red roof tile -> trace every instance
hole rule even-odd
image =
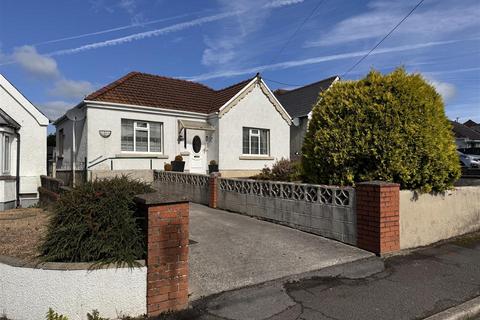
[[[203,113],[207,114],[216,111],[248,84],[253,78],[249,79],[220,90],[214,90],[200,83],[137,72],[131,72],[123,77],[87,96],[85,100],[117,103],[170,109]]]

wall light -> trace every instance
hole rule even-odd
[[[101,137],[106,138],[110,137],[112,131],[110,130],[99,130],[99,133]]]

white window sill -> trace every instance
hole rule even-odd
[[[239,157],[239,160],[274,160],[274,157],[273,157],[266,155],[243,155]]]
[[[142,153],[128,152],[124,152],[126,153],[116,154],[115,157],[118,158],[151,158],[164,159],[168,159],[169,157],[170,156],[156,153]]]

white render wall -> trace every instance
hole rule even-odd
[[[61,170],[66,169],[71,170],[72,166],[73,151],[72,148],[74,122],[66,119],[56,125],[57,129],[56,141],[56,145],[59,146],[59,137],[58,132],[63,128],[65,137],[64,140],[63,157],[57,163],[57,169]],[[87,155],[87,122],[85,119],[85,108],[78,110],[78,118],[83,117],[84,119],[76,122],[75,127],[76,155],[76,165],[77,169],[83,169],[83,164]],[[57,146],[57,157],[59,150]]]
[[[4,313],[9,319],[20,320],[45,320],[45,315],[50,307],[59,313],[68,316],[70,320],[80,320],[87,319],[86,314],[96,308],[102,317],[115,318],[120,315],[138,316],[146,313],[146,280],[147,268],[145,267],[131,269],[127,268],[114,268],[91,270],[48,270],[25,267],[17,267],[6,264],[0,263],[0,314]]]
[[[20,194],[38,194],[37,189],[40,185],[40,175],[46,175],[46,170],[47,148],[46,143],[48,119],[42,114],[24,97],[10,84],[0,75],[0,108],[19,124],[21,127],[19,131],[20,137]],[[12,158],[10,175],[16,176],[16,137],[12,144]]]
[[[456,188],[437,194],[418,194],[413,191],[405,190],[400,191],[400,248],[405,249],[428,245],[445,239],[480,230],[480,186],[465,186]]]
[[[169,163],[180,153],[187,151],[184,147],[184,141],[178,142],[178,120],[181,119],[206,122],[207,115],[188,115],[182,116],[174,115],[150,108],[128,108],[121,109],[115,108],[101,108],[89,105],[87,111],[87,119],[88,135],[87,139],[88,161],[89,165],[96,163],[102,159],[112,157],[121,157],[112,161],[114,170],[147,169],[159,169],[163,170],[165,161]],[[145,153],[121,152],[121,119],[128,119],[159,122],[163,122],[163,153]],[[108,160],[91,168],[91,170],[111,170],[111,161]],[[99,130],[111,130],[111,136],[107,138],[100,137]],[[189,167],[188,156],[184,156],[186,171]],[[158,156],[158,158],[151,159],[149,156]]]
[[[237,170],[261,170],[266,166],[270,166],[277,160],[284,158],[288,159],[290,155],[290,126],[283,118],[260,88],[257,83],[253,90],[249,93],[219,119],[219,169],[220,171]],[[240,160],[239,158],[242,154],[242,127],[250,127],[268,129],[270,130],[270,156],[274,159],[270,160]]]

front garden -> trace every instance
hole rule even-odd
[[[28,261],[34,261],[38,260],[39,254],[38,248],[45,234],[51,214],[49,211],[39,208],[23,208],[19,209],[13,209],[0,213],[0,255],[13,257]]]

